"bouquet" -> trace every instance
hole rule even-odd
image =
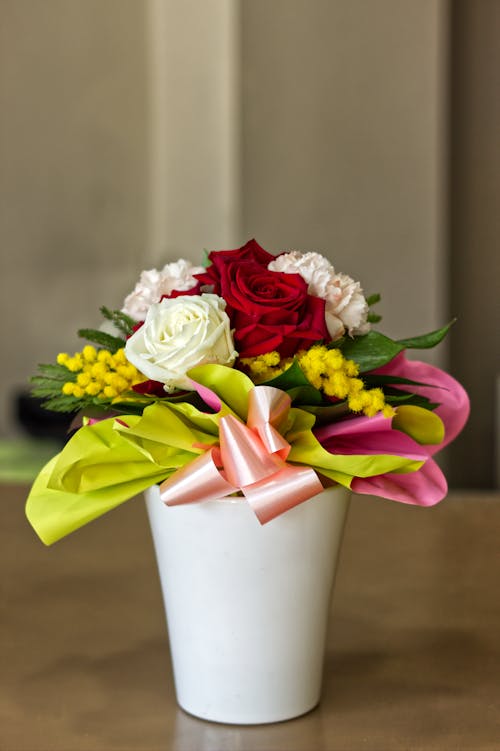
[[[469,402],[465,390],[451,376],[434,366],[406,358],[406,350],[433,347],[443,339],[451,324],[431,333],[396,341],[374,329],[380,318],[372,309],[381,296],[365,297],[359,282],[336,270],[324,256],[314,252],[284,252],[274,257],[252,240],[239,249],[207,252],[203,265],[196,266],[183,259],[144,272],[120,310],[100,308],[105,320],[100,329],[82,329],[77,334],[89,342],[75,354],[61,353],[54,364],[41,365],[33,379],[33,395],[43,398],[46,408],[75,414],[75,430],[62,450],[40,471],[27,500],[27,517],[44,543],[50,544],[155,484],[161,484],[161,497],[167,505],[201,502],[236,494],[250,504],[262,525],[333,484],[405,503],[432,506],[447,494],[446,480],[432,456],[458,435],[468,418]]]

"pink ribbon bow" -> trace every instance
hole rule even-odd
[[[178,470],[160,486],[161,499],[169,506],[219,499],[241,490],[261,523],[265,523],[293,507],[321,492],[323,487],[313,468],[290,465],[286,462],[291,446],[279,432],[286,421],[291,404],[290,398],[284,391],[268,386],[255,386],[249,394],[249,404],[247,424],[242,423],[232,415],[223,416],[219,421],[220,448],[212,447],[184,467]]]

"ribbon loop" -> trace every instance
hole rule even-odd
[[[291,403],[289,395],[279,389],[269,386],[257,386],[249,394],[249,399],[247,425],[251,429],[256,431],[269,452],[279,454],[282,459],[286,459],[290,450],[290,446],[279,431],[283,429],[287,419]]]
[[[250,393],[247,425],[230,414],[224,415],[219,421],[220,449],[212,448],[177,471],[159,487],[161,498],[168,505],[173,505],[219,499],[241,489],[260,522],[264,524],[285,511],[321,492],[323,487],[314,469],[289,465],[285,461],[290,451],[290,445],[279,431],[285,427],[292,401],[286,393],[273,387],[255,386]]]
[[[200,501],[217,499],[233,493],[236,489],[226,479],[222,470],[220,451],[216,448],[212,448],[199,456],[191,462],[176,471],[172,477],[164,481],[160,486],[160,496],[162,501],[169,505],[178,505]]]
[[[220,420],[219,428],[220,438],[220,448],[223,465],[229,481],[238,488],[253,484],[277,472],[283,461],[269,453],[258,434],[232,416],[228,415]]]

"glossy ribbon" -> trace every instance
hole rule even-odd
[[[219,447],[209,447],[204,453],[176,472],[160,486],[160,494],[163,501],[169,506],[219,499],[241,490],[262,525],[298,504],[321,492],[323,487],[315,471],[309,467],[297,467],[286,462],[291,447],[280,432],[286,424],[291,404],[290,398],[284,391],[268,386],[257,386],[249,392],[248,415],[246,425],[231,414],[221,417],[219,424]]]

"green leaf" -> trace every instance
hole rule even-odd
[[[82,408],[84,402],[80,399],[70,396],[62,395],[49,399],[43,403],[43,407],[48,410],[68,413],[77,411]]]
[[[287,390],[287,392],[291,399],[294,406],[319,405],[324,405],[324,400],[320,391],[310,384],[309,385],[297,386]]]
[[[41,379],[40,381],[36,381],[33,377],[31,380],[32,385],[30,391],[34,393],[43,389],[52,391],[50,393],[60,393],[61,389],[61,383],[57,381]]]
[[[51,385],[56,388],[58,388],[67,381],[74,381],[76,378],[76,373],[71,372],[67,369],[65,375],[58,376],[53,377],[42,375],[36,375],[31,377],[30,381],[36,385]]]
[[[329,350],[334,349],[338,349],[342,351],[342,349],[344,345],[347,341],[352,341],[351,337],[343,336],[336,340],[325,344],[326,348]]]
[[[382,320],[382,316],[369,312],[367,316],[367,321],[370,323],[377,323],[381,321]]]
[[[405,348],[402,344],[394,341],[378,332],[370,331],[365,335],[352,338],[346,338],[340,346],[343,355],[348,359],[354,360],[359,366],[361,373],[381,367],[389,362]]]
[[[366,298],[366,301],[369,307],[370,307],[377,303],[381,300],[381,295],[378,293],[374,293]]]
[[[133,333],[133,329],[136,323],[132,318],[122,311],[109,309],[105,306],[101,306],[100,311],[103,317],[112,322],[126,337],[131,335]]]
[[[80,338],[86,339],[104,348],[109,350],[113,353],[125,346],[125,339],[119,338],[98,330],[92,329],[80,329],[77,333]]]
[[[40,375],[49,379],[59,380],[64,381],[69,379],[71,375],[70,371],[64,366],[59,364],[40,364],[37,366]],[[37,375],[32,378],[37,378],[40,376]]]
[[[401,404],[417,406],[427,409],[431,411],[435,409],[439,406],[439,402],[432,402],[427,397],[409,392],[399,392],[399,394],[393,393],[385,393],[384,395],[386,403],[395,406],[401,405]]]
[[[207,268],[212,265],[209,256],[210,251],[205,248],[203,248],[202,261],[201,265],[205,268]]]
[[[153,398],[148,402],[135,402],[106,403],[105,405],[108,409],[111,408],[118,413],[125,414],[141,415],[146,407],[154,403]],[[99,406],[103,406],[101,399],[99,405],[95,399],[92,403],[95,407]]]
[[[64,381],[46,379],[40,378],[40,381],[34,378],[30,380],[32,384],[30,390],[33,395],[38,396],[44,396],[49,394],[54,394],[54,395],[62,393],[62,389]],[[41,393],[42,391],[47,392],[47,394]]]
[[[447,324],[438,330],[422,335],[416,337],[398,340],[398,344],[402,346],[405,349],[419,349],[432,348],[441,342],[444,338],[453,324],[456,322],[456,317]]]
[[[103,305],[99,309],[104,318],[111,321],[113,320],[113,313],[110,309]]]
[[[387,384],[399,384],[430,387],[441,388],[434,384],[428,384],[404,378],[400,376],[396,376],[377,374],[367,374],[362,377],[366,385],[370,385],[371,387],[378,386],[383,386]]]
[[[294,360],[289,368],[281,374],[263,383],[262,385],[269,385],[286,391],[299,386],[312,386],[304,374],[297,361],[298,360]]]
[[[301,405],[300,409],[308,412],[316,416],[316,426],[329,423],[338,419],[343,416],[351,413],[346,400],[341,402],[319,405]]]
[[[61,394],[61,386],[55,382],[52,382],[51,385],[47,385],[37,384],[31,388],[31,394],[36,397],[43,398],[49,397],[53,397],[57,396]]]

